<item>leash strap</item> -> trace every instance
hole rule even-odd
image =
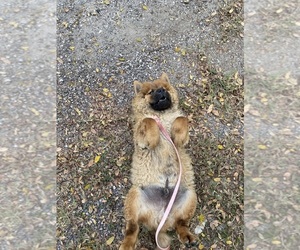
[[[175,201],[176,196],[178,192],[181,180],[182,172],[182,166],[178,151],[171,138],[169,134],[165,128],[163,126],[160,120],[157,116],[153,117],[153,118],[156,122],[161,132],[167,141],[171,142],[170,143],[173,147],[176,153],[178,159],[179,165],[179,174],[177,182],[174,189],[170,200],[165,211],[161,220],[156,231],[155,235],[156,243],[159,249],[162,250],[169,250],[170,248],[170,246],[166,247],[168,248],[163,248],[159,245],[158,240],[158,235],[164,224],[170,212]]]

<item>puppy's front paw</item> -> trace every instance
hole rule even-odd
[[[158,125],[157,125],[155,120],[151,118],[144,118],[137,128],[136,137],[137,144],[142,148],[146,148],[153,149],[158,145],[160,138],[160,134]]]
[[[189,139],[188,126],[188,118],[181,116],[183,117],[177,117],[173,123],[171,129],[171,137],[176,147],[181,147],[187,144]]]

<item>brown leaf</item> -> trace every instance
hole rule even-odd
[[[208,107],[207,112],[207,113],[211,113],[213,109],[213,106],[215,105],[212,104]]]
[[[210,225],[211,228],[214,229],[220,224],[222,224],[217,220],[215,220],[211,222]]]
[[[249,245],[248,244],[247,249],[256,249],[257,245],[257,244],[254,243]]]
[[[249,105],[251,104],[248,104],[244,106],[244,112],[245,114],[249,111],[251,106]]]
[[[216,116],[218,117],[219,116],[219,112],[216,110],[212,110],[212,113]]]

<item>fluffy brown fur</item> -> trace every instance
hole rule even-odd
[[[132,163],[131,176],[132,186],[127,195],[125,201],[125,212],[126,226],[125,237],[119,249],[122,250],[133,250],[137,241],[140,223],[144,225],[151,230],[156,230],[173,191],[178,177],[179,171],[178,161],[174,150],[171,145],[161,134],[155,120],[151,117],[158,116],[163,125],[169,132],[173,141],[177,148],[180,156],[183,168],[182,178],[179,190],[173,207],[159,235],[159,245],[166,248],[170,243],[170,239],[167,234],[167,230],[172,229],[176,230],[180,240],[188,246],[196,245],[196,237],[188,230],[189,222],[195,211],[197,200],[194,185],[194,175],[190,158],[183,147],[187,144],[189,138],[188,131],[188,120],[178,108],[178,96],[176,91],[171,85],[167,76],[164,72],[161,77],[155,81],[142,83],[135,81],[134,84],[136,94],[132,103],[134,123],[134,136],[135,150],[133,156]]]

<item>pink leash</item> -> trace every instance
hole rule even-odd
[[[182,166],[178,151],[177,151],[176,147],[173,142],[170,136],[166,130],[163,126],[160,120],[157,116],[153,117],[153,118],[156,122],[161,132],[165,138],[165,139],[169,141],[175,150],[178,160],[180,169],[178,179],[174,189],[173,193],[166,209],[156,231],[155,237],[157,246],[161,250],[169,250],[170,248],[170,246],[166,247],[168,248],[163,248],[159,245],[158,240],[158,235],[164,224],[171,210],[175,200],[176,196],[178,192],[181,180],[182,172]]]

